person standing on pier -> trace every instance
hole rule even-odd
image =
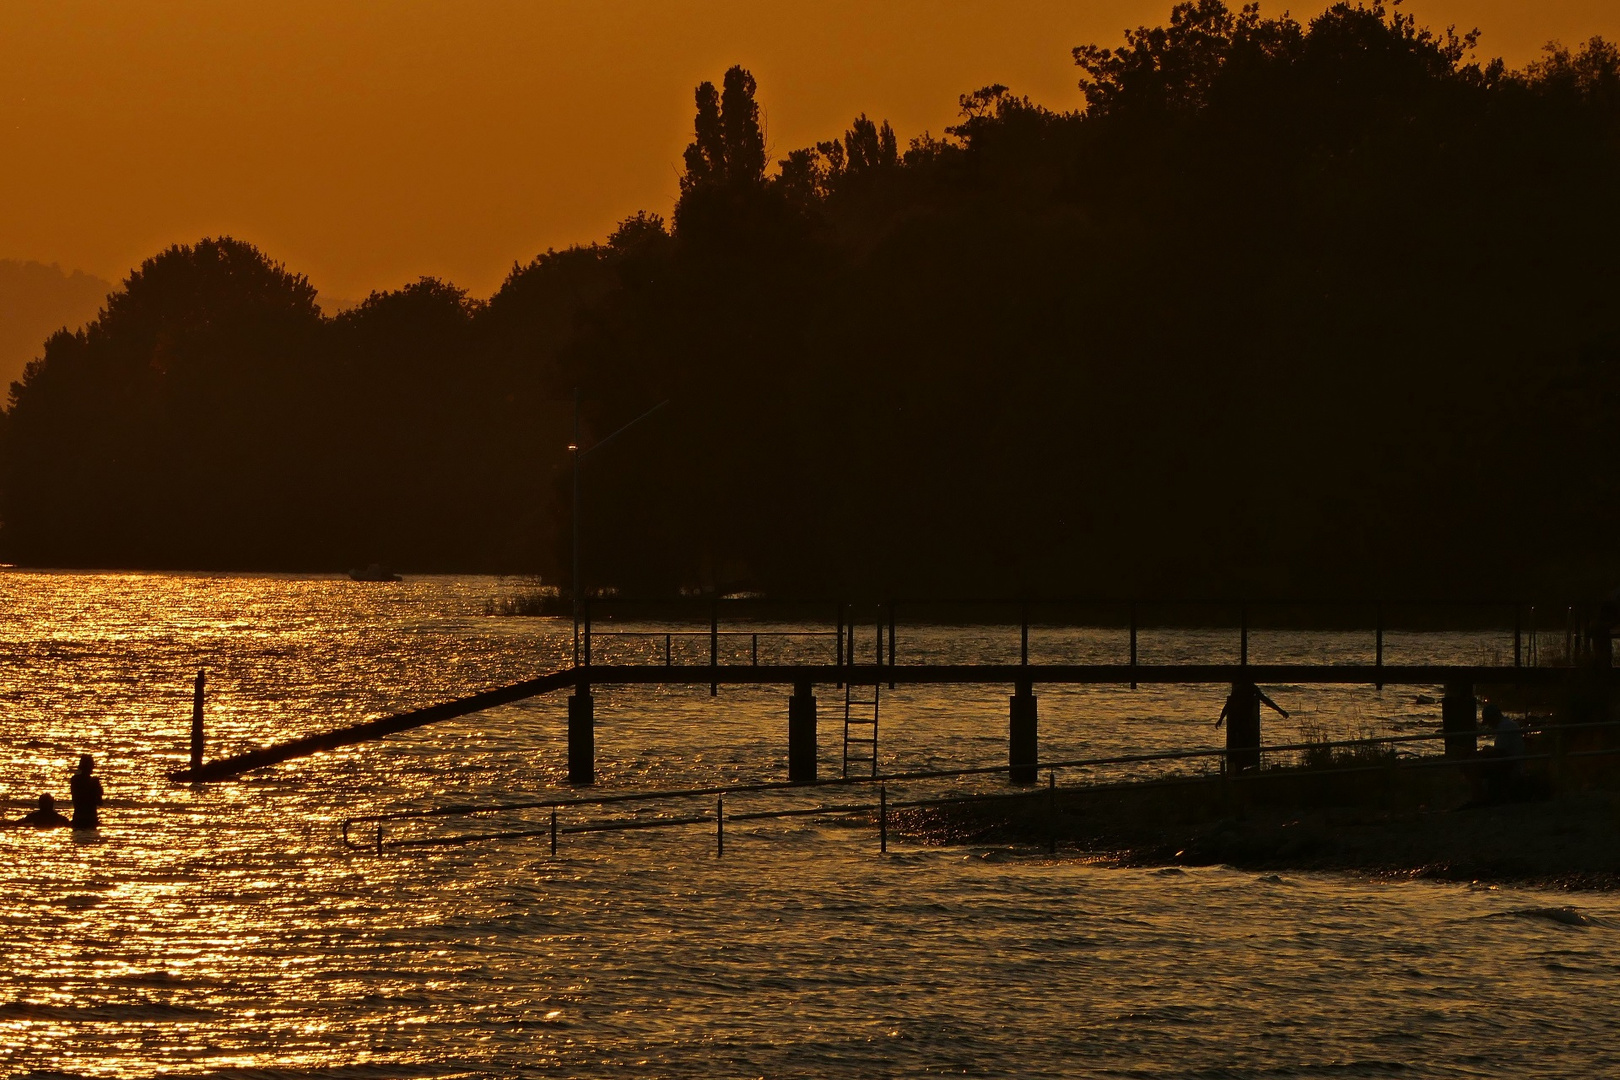
[[[70,781],[73,810],[71,824],[74,829],[94,829],[99,827],[99,811],[104,795],[100,780],[92,775],[94,764],[92,756],[88,754],[81,754],[78,769]]]

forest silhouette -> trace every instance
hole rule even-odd
[[[13,389],[3,423],[0,555],[30,565],[325,570],[378,561],[411,571],[523,571],[568,580],[570,402],[579,387],[586,446],[663,399],[671,403],[582,465],[584,580],[636,594],[752,589],[778,595],[1459,595],[1607,591],[1615,585],[1620,502],[1615,456],[1620,384],[1620,50],[1598,38],[1515,71],[1474,58],[1474,36],[1426,30],[1396,9],[1339,3],[1307,23],[1199,0],[1115,46],[1075,48],[1085,108],[1055,112],[995,85],[962,96],[956,125],[901,142],[888,123],[859,116],[837,137],[768,162],[755,81],[741,66],[696,89],[694,131],[672,220],[637,212],[605,239],[518,264],[487,302],[428,278],[326,318],[309,283],[248,244],[224,237],[172,248],[142,263],[83,332],[57,332]]]

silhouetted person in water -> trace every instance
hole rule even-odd
[[[37,809],[22,818],[20,824],[40,828],[55,828],[69,826],[72,822],[56,810],[54,799],[51,795],[41,793]]]
[[[99,807],[103,800],[103,789],[99,779],[91,775],[94,765],[92,756],[84,753],[79,760],[79,766],[70,783],[73,807],[72,826],[76,829],[93,829],[99,826]]]
[[[1285,718],[1290,714],[1278,706],[1253,683],[1235,682],[1215,725],[1227,724],[1227,765],[1230,772],[1258,768],[1260,764],[1260,704],[1265,704]]]

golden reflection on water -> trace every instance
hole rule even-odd
[[[499,583],[477,578],[416,579],[391,588],[329,579],[0,573],[0,791],[13,818],[43,789],[63,795],[78,752],[94,753],[109,796],[99,836],[0,831],[7,885],[0,892],[0,1072],[119,1076],[164,1072],[251,1075],[908,1075],[968,1071],[1064,1076],[1089,1070],[1181,1075],[1191,1063],[1237,1076],[1324,1070],[1380,1074],[1405,1061],[1414,1076],[1545,1066],[1551,1043],[1507,1033],[1491,1017],[1512,1016],[1515,1032],[1557,1032],[1557,1072],[1610,1073],[1620,1033],[1605,1001],[1620,963],[1613,925],[1567,926],[1522,913],[1572,901],[1510,891],[1193,871],[1111,871],[1003,852],[895,848],[880,862],[868,831],[805,822],[729,828],[725,861],[702,830],[570,838],[556,861],[536,842],[374,857],[343,851],[335,824],[348,813],[561,790],[562,702],[538,701],[289,764],[239,782],[186,789],[163,778],[186,758],[192,675],[208,668],[210,756],[529,676],[562,663],[568,627],[480,614]],[[777,778],[785,767],[781,692],[600,689],[598,747],[605,788]],[[1209,744],[1219,691],[1042,692],[1042,752],[1061,755]],[[1005,687],[898,691],[885,699],[884,764],[914,768],[1005,761]],[[1294,690],[1286,701],[1308,722],[1409,726],[1430,720],[1406,695]],[[980,660],[1012,639],[910,630],[902,647]],[[1106,656],[1119,642],[1091,632],[1050,632],[1031,643],[1037,655]],[[1254,647],[1336,657],[1361,646],[1330,636]],[[822,769],[836,772],[835,693],[823,689]],[[1144,655],[1226,647],[1220,639],[1145,640]],[[1581,896],[1582,911],[1620,925],[1614,900]],[[1468,656],[1478,640],[1444,645]]]

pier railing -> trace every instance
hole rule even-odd
[[[716,856],[724,855],[726,824],[806,817],[843,817],[874,814],[881,852],[886,851],[890,811],[1044,798],[1055,800],[1060,791],[1079,792],[1117,786],[1099,782],[1058,788],[1059,771],[1167,762],[1219,760],[1219,773],[1179,774],[1130,782],[1134,788],[1202,783],[1218,778],[1240,784],[1260,784],[1269,780],[1405,770],[1580,759],[1620,755],[1620,745],[1571,750],[1565,738],[1575,732],[1620,729],[1620,721],[1594,723],[1533,726],[1523,732],[1552,739],[1553,747],[1514,755],[1461,758],[1424,753],[1401,759],[1396,748],[1454,738],[1454,733],[1438,732],[1268,745],[1261,749],[1273,762],[1281,754],[1342,750],[1371,751],[1385,760],[1338,765],[1274,766],[1237,772],[1225,768],[1229,750],[1216,748],[1100,756],[1027,763],[1032,775],[1045,771],[1048,782],[1015,791],[952,793],[900,800],[888,799],[889,785],[1007,775],[1007,764],[948,769],[908,771],[807,782],[768,781],[668,790],[480,804],[461,804],[347,817],[341,823],[341,842],[350,849],[383,855],[386,851],[464,846],[479,843],[540,838],[549,839],[550,853],[557,856],[562,836],[710,825],[715,830]],[[386,836],[385,830],[416,822],[430,822],[537,811],[549,811],[549,820],[541,825],[439,836],[425,835]],[[726,813],[727,797],[801,795],[824,789],[873,789],[878,791],[877,801],[828,803]],[[689,802],[705,798],[714,798],[714,810],[657,817],[562,822],[559,811]],[[1056,832],[1049,832],[1049,846],[1055,849]]]
[[[1031,651],[1032,634],[1051,628],[1118,631],[1117,658],[1090,668],[1166,668],[1142,662],[1143,638],[1157,631],[1213,630],[1231,633],[1231,654],[1207,659],[1203,666],[1248,667],[1253,662],[1252,645],[1256,632],[1347,631],[1366,634],[1366,656],[1360,661],[1325,662],[1314,666],[1371,671],[1371,678],[1346,678],[1382,687],[1384,668],[1439,667],[1523,670],[1572,667],[1590,644],[1596,604],[1536,604],[1510,600],[1381,602],[1361,600],[1171,600],[1135,602],[1086,599],[1007,600],[1003,599],[917,600],[828,604],[751,598],[655,601],[599,597],[583,604],[583,667],[637,666],[593,656],[593,640],[663,640],[662,666],[722,667],[722,641],[749,640],[748,667],[784,667],[780,657],[760,657],[760,641],[833,639],[829,659],[834,667],[937,666],[923,654],[902,652],[901,629],[956,625],[1017,629],[1017,665],[1041,666]],[[1486,632],[1500,636],[1500,655],[1473,664],[1389,663],[1387,644],[1391,633]],[[676,663],[675,640],[706,640],[708,646],[685,664]],[[664,623],[664,628],[619,629],[622,621]],[[1556,642],[1562,630],[1562,648],[1547,649],[1541,644],[1544,631]],[[708,630],[688,629],[706,621]],[[710,680],[712,694],[722,680]]]

